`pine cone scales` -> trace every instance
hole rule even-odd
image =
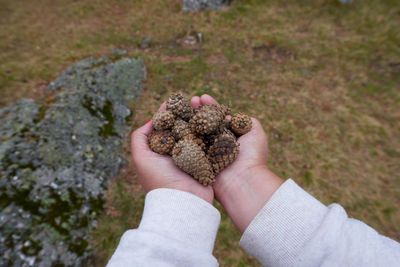
[[[232,137],[236,139],[235,136],[228,128],[230,122],[225,120],[223,124],[212,134],[208,135],[203,135],[202,138],[204,143],[208,148],[211,147],[218,136],[224,133],[227,134],[231,135]]]
[[[175,120],[175,117],[172,112],[165,110],[159,110],[161,111],[157,111],[153,116],[152,121],[154,129],[159,131],[164,130],[170,129],[174,124]]]
[[[217,136],[212,146],[209,148],[208,153],[209,160],[213,167],[215,174],[219,174],[222,170],[232,163],[237,157],[239,153],[239,144],[236,139],[232,133],[225,132]]]
[[[178,117],[186,121],[187,121],[192,117],[193,113],[193,109],[189,101],[180,94],[174,94],[176,95],[171,95],[166,103],[167,109],[168,110]]]
[[[161,154],[169,154],[173,147],[175,143],[175,141],[170,131],[154,131],[148,136],[148,140],[150,148],[155,152]]]
[[[238,135],[242,135],[245,134],[250,131],[252,127],[252,123],[251,119],[248,115],[241,113],[237,113],[232,116],[231,123],[231,128],[234,133]]]
[[[172,133],[176,140],[179,140],[190,134],[192,134],[192,131],[190,126],[189,123],[184,121],[180,119],[177,119],[172,129]]]
[[[176,165],[185,172],[192,176],[202,184],[206,186],[212,184],[215,180],[215,176],[211,165],[206,156],[205,152],[191,139],[183,139],[178,142],[174,147],[172,151],[172,157]]]
[[[226,111],[218,105],[204,105],[206,106],[201,106],[195,111],[195,115],[191,118],[189,122],[193,131],[201,135],[210,134],[216,131],[225,119]]]
[[[201,138],[197,137],[192,131],[190,126],[189,123],[179,119],[175,121],[175,125],[172,129],[172,133],[175,139],[175,140],[180,141],[178,140],[189,138],[187,139],[191,139],[197,143],[203,150],[207,147],[206,146]]]
[[[175,94],[170,96],[166,104],[167,110],[159,111],[155,113],[152,119],[154,130],[148,137],[149,146],[155,152],[161,154],[167,154],[171,155],[174,162],[179,168],[191,176],[205,186],[212,184],[219,173],[236,159],[239,153],[239,144],[237,141],[237,136],[242,135],[251,130],[252,125],[250,117],[242,113],[234,114],[231,120],[226,119],[226,115],[230,114],[230,110],[226,106],[217,104],[200,106],[194,110],[191,106],[190,101],[180,94]]]

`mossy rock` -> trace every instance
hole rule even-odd
[[[0,110],[0,202],[2,210],[0,214],[0,266],[53,266],[58,264],[68,266],[83,266],[93,252],[87,242],[90,229],[96,225],[96,218],[102,207],[103,201],[110,179],[118,174],[120,168],[125,162],[121,147],[130,128],[128,124],[133,102],[142,89],[142,83],[146,75],[144,64],[141,59],[123,58],[120,50],[110,56],[97,59],[91,58],[85,59],[71,66],[47,88],[47,96],[37,100],[25,99]]]

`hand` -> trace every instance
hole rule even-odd
[[[159,188],[169,188],[189,192],[199,197],[212,204],[213,203],[214,195],[212,187],[210,186],[205,187],[200,184],[189,175],[180,170],[175,164],[170,156],[157,154],[151,150],[148,144],[147,137],[154,129],[151,121],[146,124],[134,132],[131,137],[131,149],[134,163],[138,176],[140,182],[146,192]],[[193,97],[191,101],[193,107],[198,107],[200,104],[200,97]],[[160,110],[166,108],[165,102],[161,105]]]
[[[240,151],[236,160],[219,174],[213,187],[216,199],[220,202],[227,212],[238,229],[243,232],[252,220],[273,194],[283,182],[283,180],[271,172],[268,168],[267,164],[268,144],[267,137],[261,125],[258,120],[252,118],[252,128],[250,132],[237,139],[240,144]],[[217,101],[208,95],[202,95],[200,99],[201,105],[210,104],[217,104]]]

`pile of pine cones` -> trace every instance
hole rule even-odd
[[[167,154],[171,155],[175,163],[179,168],[193,177],[200,183],[206,186],[212,184],[219,173],[237,158],[239,151],[239,143],[236,141],[238,136],[245,134],[251,130],[252,124],[250,117],[242,113],[233,114],[230,120],[225,117],[230,114],[229,108],[223,105],[206,105],[193,109],[188,99],[179,94],[175,94],[170,96],[166,104],[168,109],[156,112],[152,119],[154,130],[148,137],[149,146],[155,152],[161,154]]]

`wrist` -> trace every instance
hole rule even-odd
[[[204,187],[203,185],[197,184],[197,180],[193,182],[189,183],[180,183],[182,182],[176,183],[170,183],[165,185],[159,188],[168,188],[177,190],[192,194],[193,195],[200,198],[209,203],[213,206],[214,194],[213,190],[211,186]]]
[[[214,187],[216,197],[239,230],[242,234],[250,223],[262,208],[284,181],[269,170],[266,165],[259,165],[246,169],[246,174],[239,175],[238,179],[233,179],[233,177],[226,177],[230,181],[223,186],[218,186]]]
[[[211,186],[207,186],[206,188],[202,188],[202,190],[197,190],[193,188],[190,187],[185,189],[178,189],[181,190],[194,195],[204,200],[212,205],[213,205],[214,195],[213,190]],[[201,185],[202,187],[204,186],[202,185]]]

